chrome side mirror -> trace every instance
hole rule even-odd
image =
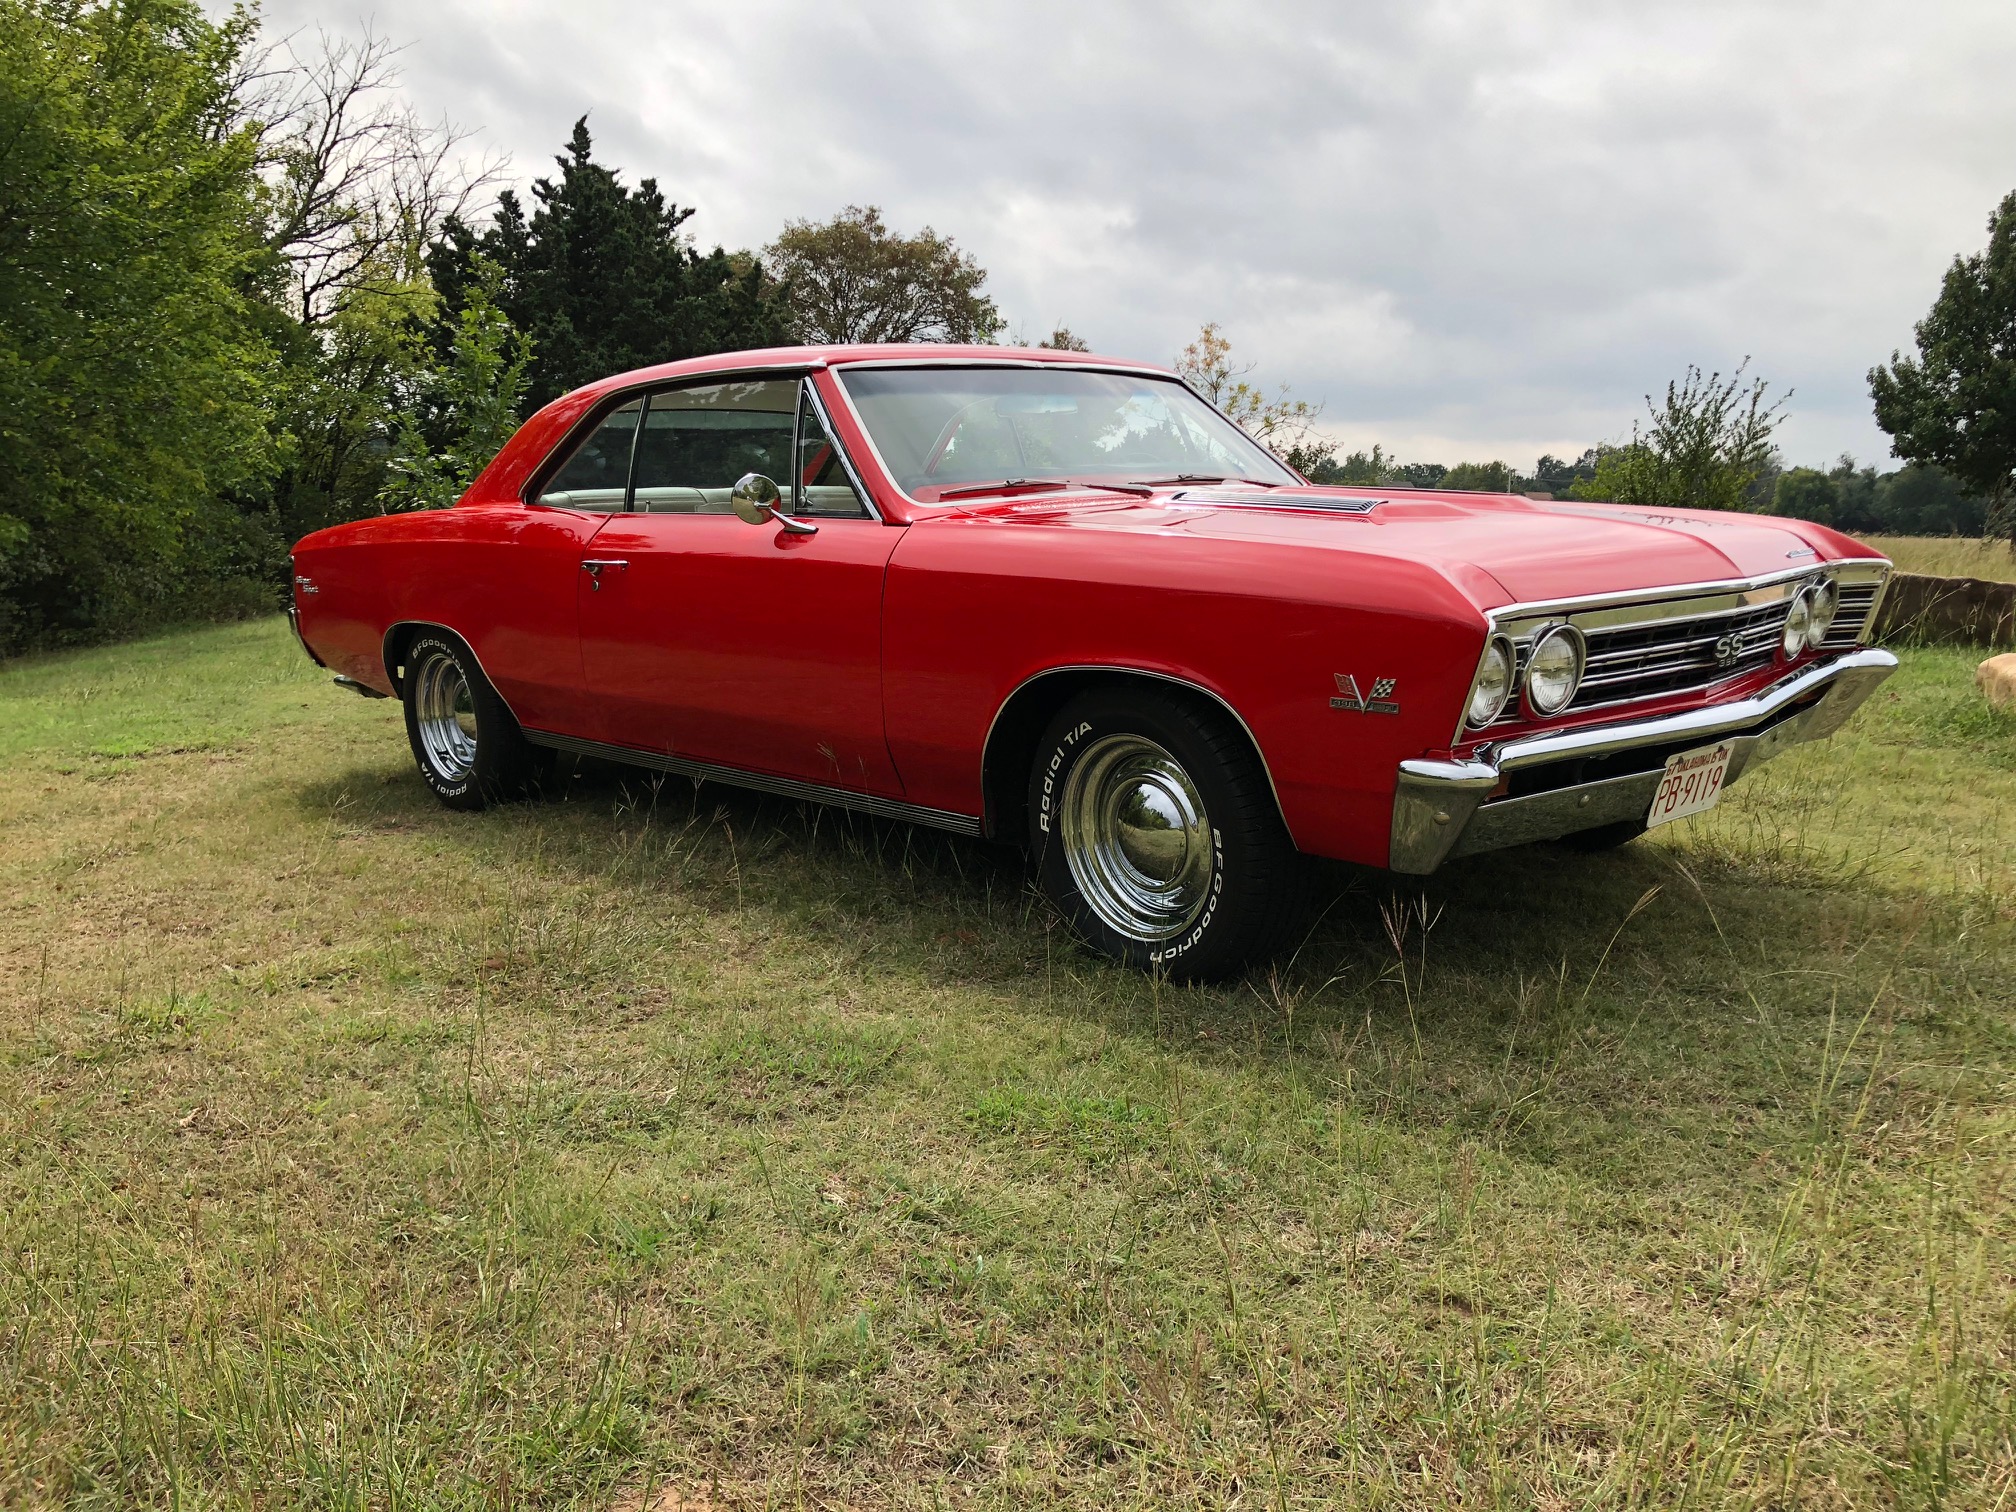
[[[784,515],[780,510],[781,494],[777,484],[766,476],[753,472],[744,475],[734,486],[730,495],[731,506],[739,518],[752,525],[762,525],[774,522],[790,533],[809,534],[817,532],[817,525]]]
[[[781,494],[775,482],[763,474],[747,473],[735,484],[730,496],[730,501],[735,513],[744,521],[753,525],[766,524],[776,516]]]

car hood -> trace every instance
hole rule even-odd
[[[1410,560],[1438,567],[1484,607],[1762,576],[1839,554],[1824,549],[1831,534],[1794,521],[1757,515],[1661,510],[1618,504],[1531,500],[1515,496],[1322,488],[1243,490],[1227,487],[1176,489],[1140,501],[1077,493],[1006,502],[963,513],[1088,529],[1179,533],[1227,540],[1260,541]]]

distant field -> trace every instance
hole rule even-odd
[[[1605,857],[1540,850],[1461,862],[1425,885],[1336,867],[1319,881],[1328,909],[1292,964],[1221,989],[1174,990],[1079,954],[1025,889],[1018,861],[982,845],[774,801],[589,768],[560,801],[469,816],[441,810],[413,775],[396,706],[334,691],[274,620],[0,667],[0,1507],[641,1508],[2012,1508],[2016,1486],[2016,724],[1973,694],[1969,653],[1923,649],[1832,745],[1800,749],[1734,789],[1723,808]]]
[[[1871,536],[1861,538],[1894,561],[1899,571],[1937,576],[1962,576],[2002,582],[2016,581],[2016,557],[2006,542],[1985,542],[1977,538]]]

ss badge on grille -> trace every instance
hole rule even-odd
[[[1397,679],[1385,677],[1373,679],[1368,692],[1362,692],[1354,674],[1333,674],[1339,694],[1329,700],[1332,709],[1369,714],[1397,715],[1400,711],[1399,703],[1391,697],[1397,686]]]

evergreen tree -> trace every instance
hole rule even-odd
[[[468,298],[478,257],[490,259],[503,272],[498,304],[514,326],[529,338],[533,353],[525,400],[526,414],[579,385],[624,370],[710,353],[779,344],[787,337],[780,292],[766,286],[759,262],[721,250],[700,254],[681,230],[695,211],[668,201],[653,178],[631,190],[616,170],[593,161],[591,137],[583,116],[557,162],[560,177],[535,181],[530,215],[515,193],[504,192],[490,226],[479,233],[458,219],[448,221],[426,260],[444,308],[432,334],[440,359],[448,360],[455,318]]]

